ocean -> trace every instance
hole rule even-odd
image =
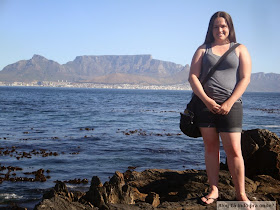
[[[117,171],[123,172],[132,167],[139,171],[151,168],[158,168],[179,170],[192,169],[205,169],[203,143],[201,138],[191,139],[180,132],[179,125],[180,113],[185,107],[191,96],[192,91],[156,90],[87,89],[31,87],[0,87],[0,168],[0,177],[10,176],[8,178],[24,177],[30,181],[7,181],[0,182],[0,207],[16,203],[20,206],[32,209],[41,200],[43,193],[52,188],[57,180],[63,181],[88,179],[88,183],[75,184],[67,183],[68,189],[73,190],[87,191],[89,187],[92,176],[99,176],[103,183]],[[260,93],[246,92],[243,96],[244,115],[243,126],[244,130],[260,128],[267,129],[280,135],[280,107],[279,103],[280,93]],[[47,180],[41,181],[31,181],[35,177],[34,173],[41,169]],[[225,162],[225,153],[221,151],[221,160]]]

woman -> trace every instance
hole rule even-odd
[[[204,44],[198,48],[193,57],[190,70],[189,81],[194,92],[201,100],[199,108],[200,112],[198,115],[198,123],[204,141],[206,169],[210,187],[208,194],[200,199],[205,204],[213,203],[218,197],[218,179],[220,160],[220,154],[219,150],[220,144],[219,138],[221,137],[222,143],[227,156],[227,163],[232,177],[236,192],[236,199],[239,201],[249,201],[245,192],[245,178],[244,163],[241,150],[242,117],[243,113],[241,96],[245,91],[250,81],[251,69],[251,61],[249,53],[244,45],[239,46],[224,59],[210,79],[206,83],[202,88],[201,82],[207,74],[209,70],[218,60],[236,41],[235,33],[232,20],[229,14],[225,12],[217,12],[212,16],[210,20],[206,37]]]

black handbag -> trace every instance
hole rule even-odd
[[[183,113],[180,113],[181,117],[180,118],[180,128],[182,132],[186,135],[190,137],[196,138],[202,136],[199,128],[197,124],[197,120],[196,118],[197,114],[195,113],[197,104],[200,100],[193,92],[191,99]],[[228,51],[223,54],[217,62],[209,71],[209,72],[203,81],[201,83],[203,87],[204,85],[207,81],[213,74],[216,71],[217,67],[227,55],[240,45],[241,44],[237,43],[231,47]]]
[[[183,113],[180,113],[181,117],[180,118],[180,128],[183,133],[188,136],[194,138],[201,137],[201,133],[199,128],[196,123],[195,112],[195,108],[197,100],[198,102],[198,98],[197,96],[193,94],[193,97],[192,97],[190,102],[188,103],[186,108]]]

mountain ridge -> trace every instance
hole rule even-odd
[[[91,56],[78,56],[73,60],[61,65],[53,60],[49,60],[42,56],[35,54],[30,60],[22,60],[4,67],[2,71],[0,71],[0,81],[5,82],[13,82],[17,81],[26,82],[30,82],[35,80],[48,81],[67,80],[73,82],[79,82],[92,81],[103,84],[102,77],[111,83],[114,81],[109,81],[110,76],[116,78],[116,74],[127,74],[131,79],[134,74],[136,78],[140,76],[147,79],[146,83],[151,84],[159,84],[162,78],[169,84],[168,77],[170,77],[174,84],[174,75],[185,69],[184,66],[172,62],[153,59],[151,55],[113,55]],[[99,82],[96,78],[100,78]]]
[[[12,64],[7,65],[0,73],[0,82],[21,82],[44,81],[51,81],[66,80],[70,82],[84,82],[104,84],[124,84],[157,85],[171,85],[188,83],[189,68],[190,68],[188,64],[185,66],[168,61],[153,59],[152,55],[147,54],[139,55],[90,55],[76,56],[75,59],[64,64],[60,64],[56,61],[50,60],[38,54],[34,54],[32,58],[28,60],[21,60]],[[266,73],[260,72],[258,73],[253,73],[251,77],[251,82],[246,91],[275,92],[280,92],[280,74],[274,73]]]

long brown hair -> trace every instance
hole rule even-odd
[[[235,30],[234,29],[233,22],[231,16],[227,13],[223,11],[217,11],[211,18],[209,24],[208,29],[204,43],[204,44],[208,44],[214,42],[213,32],[213,28],[214,22],[217,17],[223,17],[226,21],[229,28],[229,36],[228,38],[230,42],[236,42]]]

